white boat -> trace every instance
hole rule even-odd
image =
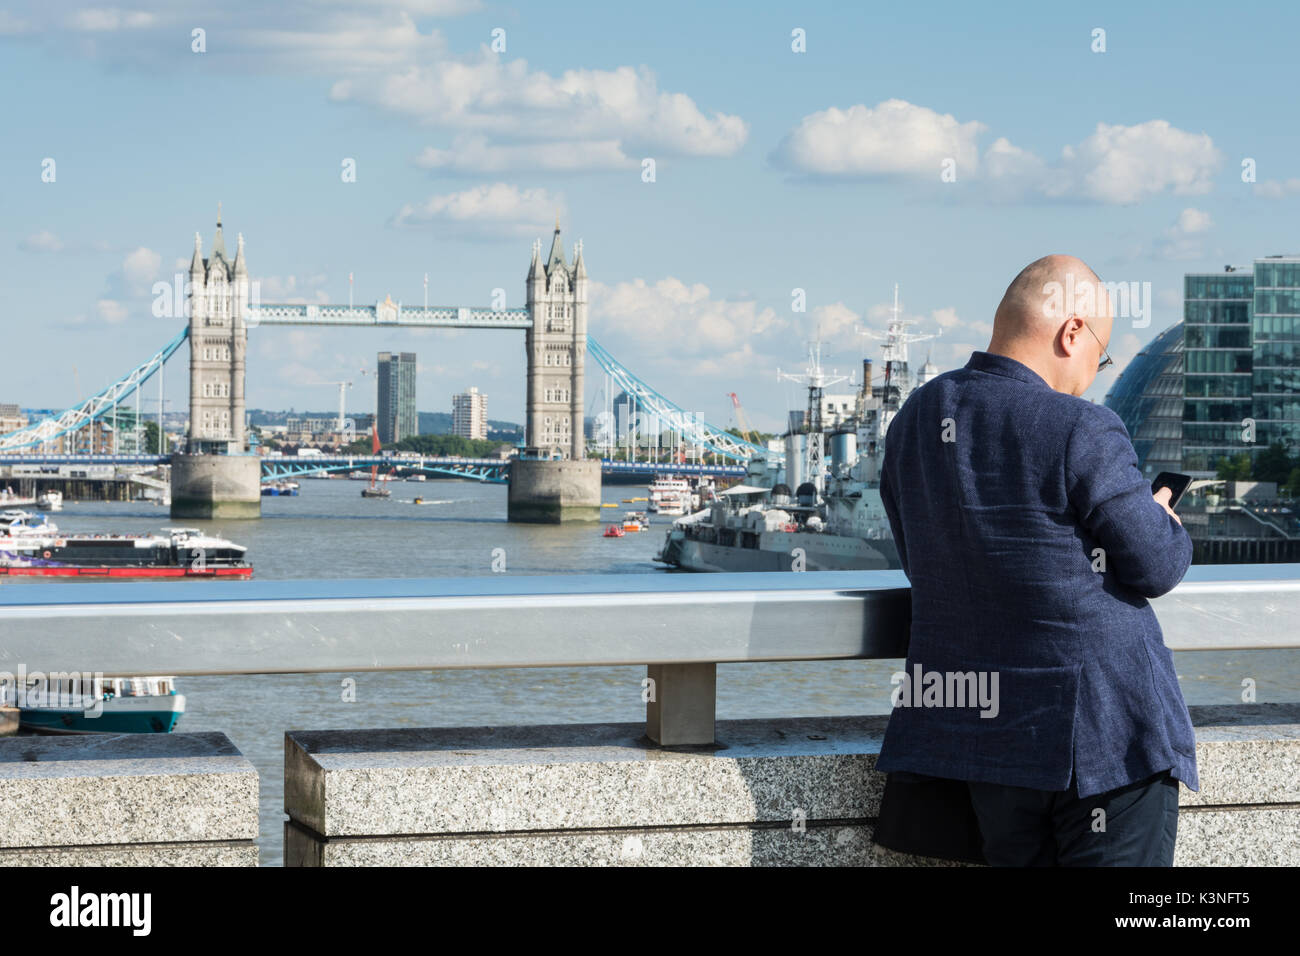
[[[648,512],[672,516],[679,516],[687,514],[692,506],[693,490],[690,482],[687,478],[679,476],[658,475],[648,488]]]
[[[8,536],[17,537],[25,535],[52,535],[57,533],[57,526],[49,522],[48,518],[43,515],[39,517],[28,512],[16,509],[11,509],[0,512],[0,536]]]
[[[36,504],[36,499],[32,496],[24,496],[14,491],[12,488],[8,486],[0,491],[0,508],[10,508]]]
[[[407,476],[406,480],[416,482],[424,482],[427,480],[427,476],[423,474],[417,473]]]
[[[38,508],[45,511],[62,511],[63,497],[60,491],[54,490],[44,492],[38,496],[36,503]]]

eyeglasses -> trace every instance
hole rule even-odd
[[[1114,364],[1106,348],[1085,320],[1084,324],[1097,341],[1102,350],[1105,357],[1099,361],[1097,372],[1099,372],[1108,366]]]

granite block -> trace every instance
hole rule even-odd
[[[74,847],[255,840],[258,830],[258,778],[255,770],[223,733],[17,737],[0,739],[0,849]]]
[[[643,723],[462,728],[295,732],[286,735],[285,809],[291,819],[323,836],[535,831],[612,827],[655,827],[792,821],[799,810],[807,820],[861,819],[875,815],[884,779],[872,770],[885,725],[885,717],[828,717],[717,722],[717,745],[697,747],[660,747],[646,738]]]

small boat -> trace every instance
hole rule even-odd
[[[298,483],[290,481],[278,481],[265,485],[261,489],[261,496],[299,496],[299,487]]]
[[[644,513],[636,511],[627,511],[622,522],[622,530],[625,532],[637,532],[648,529],[649,523]]]
[[[361,490],[361,498],[391,498],[391,491],[386,487],[381,487],[376,484],[378,476],[378,465],[371,466],[369,486]],[[372,452],[377,455],[380,451],[380,443],[377,433],[377,426],[372,426]],[[383,479],[388,481],[391,477],[391,473]]]
[[[33,505],[37,502],[35,496],[24,496],[17,493],[10,487],[6,487],[0,490],[0,507],[9,508],[20,506]]]
[[[56,490],[51,490],[45,492],[38,496],[36,505],[40,510],[47,511],[62,511],[63,499],[62,493]]]
[[[75,672],[23,677],[21,685],[0,682],[0,705],[17,706],[20,728],[38,733],[53,734],[123,733],[167,733],[173,730],[185,709],[185,698],[175,691],[175,677],[104,678]]]
[[[603,534],[603,537],[612,538],[622,537],[626,534],[623,528],[618,525],[611,524],[607,526]]]
[[[423,474],[418,473],[407,476],[406,480],[413,482],[424,482],[427,480],[427,476]]]

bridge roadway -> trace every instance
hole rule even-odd
[[[262,458],[262,482],[271,482],[291,477],[326,472],[337,472],[372,468],[413,470],[496,483],[507,482],[510,459],[427,456],[410,457],[365,455],[358,456],[321,455],[317,456],[266,456]],[[68,465],[153,466],[171,463],[171,455],[0,455],[0,466],[53,466]],[[747,470],[741,465],[712,465],[630,462],[601,459],[603,472],[614,474],[641,474],[650,479],[656,474],[667,472],[684,475],[708,475],[741,478]],[[34,475],[12,477],[39,477]]]

